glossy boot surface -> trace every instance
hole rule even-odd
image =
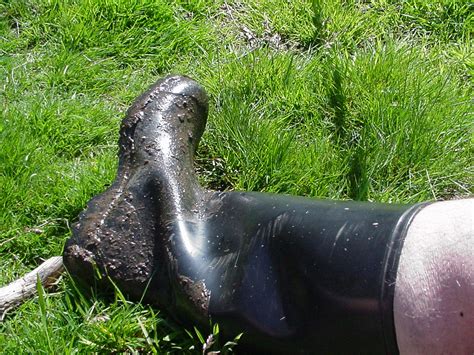
[[[108,277],[123,291],[138,300],[144,296],[146,301],[168,307],[173,303],[178,303],[173,294],[174,283],[182,279],[176,277],[170,278],[170,274],[177,276],[176,264],[168,249],[174,226],[178,220],[193,220],[199,217],[206,194],[197,183],[193,168],[193,155],[205,126],[208,108],[207,95],[197,83],[186,77],[167,77],[157,82],[146,92],[136,99],[122,122],[119,143],[119,165],[116,179],[108,190],[92,199],[74,227],[72,238],[65,244],[64,261],[70,273],[87,284],[97,283],[95,266],[102,276],[102,282],[106,286]],[[197,313],[204,319],[207,315],[208,296],[197,296],[194,285],[190,284],[187,290],[191,295],[191,303],[204,308]]]
[[[95,267],[105,280],[109,277],[123,291],[135,299],[158,305],[183,322],[209,325],[209,319],[218,323],[228,338],[244,331],[243,346],[271,352],[380,353],[393,353],[397,352],[393,321],[393,291],[399,254],[405,231],[419,207],[331,201],[262,193],[220,192],[205,191],[198,183],[193,168],[193,156],[205,126],[208,108],[206,93],[197,83],[186,77],[171,76],[159,81],[135,101],[121,125],[119,166],[116,180],[108,190],[91,200],[82,214],[64,251],[64,261],[70,273],[87,284],[96,282]]]

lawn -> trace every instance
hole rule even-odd
[[[202,183],[210,189],[264,191],[333,199],[349,199],[401,203],[460,198],[473,194],[473,125],[474,5],[469,0],[355,1],[217,0],[136,1],[116,0],[0,0],[0,73],[1,79],[0,172],[0,286],[18,278],[50,256],[59,255],[73,223],[90,198],[106,189],[115,178],[118,127],[130,102],[156,80],[169,73],[187,74],[203,84],[210,96],[210,116],[195,162]],[[66,274],[51,293],[36,297],[8,314],[0,326],[0,353],[147,352],[200,352],[207,333],[181,328],[167,318],[166,311],[128,302],[118,291],[112,300],[97,295],[85,296]]]

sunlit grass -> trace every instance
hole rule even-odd
[[[210,94],[210,118],[196,159],[201,181],[210,188],[277,192],[317,197],[407,203],[472,195],[473,160],[472,111],[472,80],[474,61],[472,44],[473,8],[469,1],[260,1],[166,1],[20,0],[0,2],[0,67],[2,114],[0,122],[0,285],[9,282],[40,263],[43,258],[60,254],[71,225],[90,198],[105,189],[115,177],[118,127],[129,103],[156,79],[171,72],[189,75],[201,82]],[[0,349],[6,352],[81,352],[91,348],[98,352],[162,352],[201,351],[202,343],[194,329],[182,330],[164,316],[165,312],[129,302],[118,294],[114,300],[81,294],[66,275],[53,294],[27,302],[0,324]]]

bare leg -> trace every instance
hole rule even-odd
[[[474,199],[461,200],[440,202],[427,206],[416,215],[407,233],[398,268],[394,302],[394,317],[398,346],[401,354],[474,354]]]

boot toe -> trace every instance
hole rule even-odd
[[[206,92],[202,86],[192,79],[188,77],[184,76],[175,75],[171,75],[164,78],[156,83],[158,91],[163,91],[175,94],[180,95],[191,97],[196,100],[198,104],[203,106],[207,106],[208,102],[208,98]]]

